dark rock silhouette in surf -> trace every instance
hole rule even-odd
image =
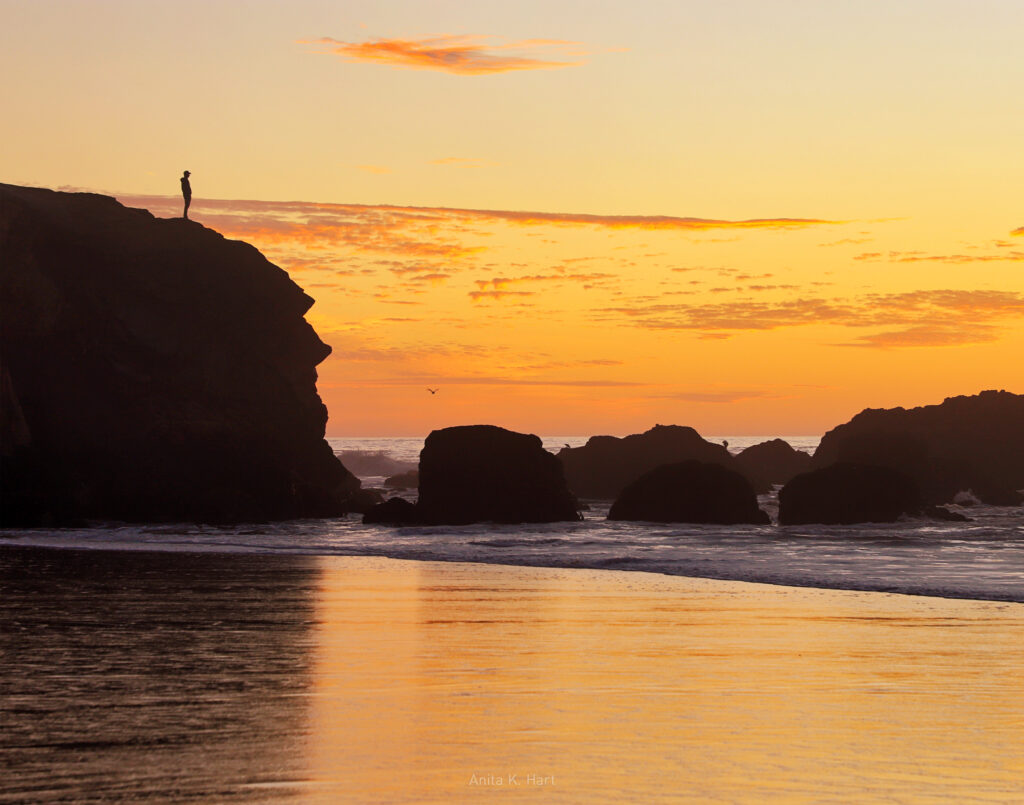
[[[754,445],[743,450],[734,457],[735,466],[752,484],[756,493],[763,494],[770,492],[775,484],[782,485],[798,474],[810,470],[812,458],[808,453],[794,449],[783,439],[775,439]]]
[[[146,211],[127,208],[107,196],[0,185],[0,255],[3,417],[0,426],[3,481],[2,518],[8,525],[44,525],[87,519],[230,522],[338,515],[361,484],[336,458],[323,437],[327,412],[316,391],[316,366],[331,352],[302,317],[314,301],[254,248],[183,219],[156,219]]]
[[[958,492],[969,490],[982,502],[992,505],[1020,505],[1024,498],[1020,491],[1024,486],[1024,395],[991,390],[976,395],[947,398],[942,404],[908,409],[866,409],[847,422],[826,433],[814,455],[812,466],[819,469],[840,461],[891,467],[912,478],[919,485],[924,504],[952,503]]]
[[[385,479],[384,486],[388,488],[399,489],[414,489],[418,488],[419,482],[419,473],[418,469],[408,470],[408,471],[391,476]]]
[[[847,462],[842,462],[795,476],[779,491],[779,525],[819,524],[852,524],[870,522],[894,522],[902,516],[920,513],[922,508],[921,494],[916,482],[906,474],[892,468]]]
[[[365,514],[383,502],[385,499],[384,491],[379,489],[363,487],[355,491],[347,498],[345,508],[347,513]]]
[[[513,432],[490,424],[446,428],[432,432],[425,441],[419,464],[419,497],[412,518],[403,521],[435,525],[460,525],[480,522],[527,523],[580,520],[575,498],[568,490],[559,460],[544,449],[538,436]],[[410,516],[408,508],[392,500],[368,513],[365,522],[386,522],[395,510],[404,518]]]
[[[398,497],[392,497],[367,511],[363,518],[363,523],[368,524],[403,525],[412,525],[420,522],[417,508],[415,504],[405,499]]]
[[[592,436],[582,448],[562,448],[557,455],[565,470],[565,476],[573,493],[581,498],[614,500],[625,487],[645,473],[661,465],[690,460],[702,461],[732,467],[732,458],[724,446],[706,441],[691,427],[657,425],[646,432],[621,438],[610,436]]]
[[[512,523],[579,520],[574,496],[569,491],[558,459],[543,448],[539,437],[488,425],[450,427],[432,432],[427,438],[420,456],[418,509],[424,522],[439,524],[455,524],[488,521]]]
[[[767,514],[758,508],[756,495],[749,481],[740,473],[717,464],[690,460],[658,467],[644,474],[625,488],[613,504],[608,515],[608,520],[629,520],[668,523],[672,522],[718,524],[769,524],[770,520]]]

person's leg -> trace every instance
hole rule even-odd
[[[183,218],[188,219],[188,211],[191,201],[190,197],[186,197],[184,201],[184,207]]]

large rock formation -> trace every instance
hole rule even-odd
[[[643,434],[635,434],[622,438],[607,436],[593,436],[582,448],[563,448],[558,454],[565,471],[566,478],[573,493],[582,498],[615,499],[627,485],[645,473],[661,465],[689,460],[695,460],[730,466],[733,460],[725,447],[706,441],[691,427],[657,425]]]
[[[730,524],[769,524],[770,520],[767,514],[759,509],[754,491],[748,480],[739,473],[716,464],[696,461],[687,461],[662,466],[648,472],[626,487],[610,509],[608,520],[638,520],[643,521]]]
[[[413,522],[438,525],[444,524],[549,522],[579,519],[575,499],[568,489],[558,459],[545,450],[538,436],[516,433],[490,424],[447,428],[432,432],[426,439],[419,462],[419,499],[413,511],[393,499],[366,514],[365,522]]]
[[[157,219],[145,211],[126,208],[110,197],[0,185],[0,334],[2,341],[0,448],[2,455],[4,523],[22,526],[90,518],[141,521],[244,521],[338,514],[360,484],[337,460],[323,438],[327,412],[316,392],[316,367],[330,352],[302,316],[314,301],[254,248],[182,219]]]
[[[796,475],[810,469],[812,459],[808,453],[796,450],[782,439],[774,439],[748,447],[734,457],[735,466],[751,483],[758,494],[769,493],[775,484],[784,484]]]
[[[427,438],[420,456],[418,510],[423,522],[438,524],[461,524],[484,521],[512,523],[521,522],[547,522],[579,519],[575,499],[568,488],[558,459],[543,448],[540,438],[488,425],[477,425],[448,428],[432,432]]]
[[[948,398],[942,404],[909,409],[868,409],[825,434],[813,458],[813,466],[819,469],[840,461],[891,467],[911,477],[920,488],[925,503],[950,503],[960,490],[971,490],[981,501],[995,505],[1015,505],[1021,502],[1020,490],[1024,487],[1024,396],[1003,391],[984,391],[977,395]]]
[[[910,477],[892,468],[842,462],[820,469],[798,475],[779,491],[779,524],[786,525],[818,523],[825,524],[851,524],[867,522],[893,522],[902,515],[919,513],[921,509],[921,498],[917,485]]]

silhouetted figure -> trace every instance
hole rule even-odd
[[[183,218],[188,220],[188,211],[191,201],[192,193],[190,183],[189,181],[190,171],[185,170],[180,180],[181,184],[182,193],[184,201],[184,207]]]

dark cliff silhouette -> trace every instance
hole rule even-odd
[[[1024,395],[992,390],[975,395],[948,398],[941,404],[908,409],[865,409],[850,421],[827,432],[813,456],[813,468],[823,468],[837,462],[851,462],[894,469],[911,478],[918,486],[925,504],[949,503],[960,490],[971,490],[984,502],[995,505],[1016,505],[1022,502],[1020,491],[1024,486]]]
[[[2,415],[0,426],[3,484],[2,515],[6,525],[52,524],[86,518],[140,521],[245,521],[339,514],[359,488],[359,481],[340,464],[323,437],[328,412],[316,392],[316,366],[331,352],[302,317],[314,301],[254,248],[183,219],[159,219],[104,196],[0,185],[0,320]]]

